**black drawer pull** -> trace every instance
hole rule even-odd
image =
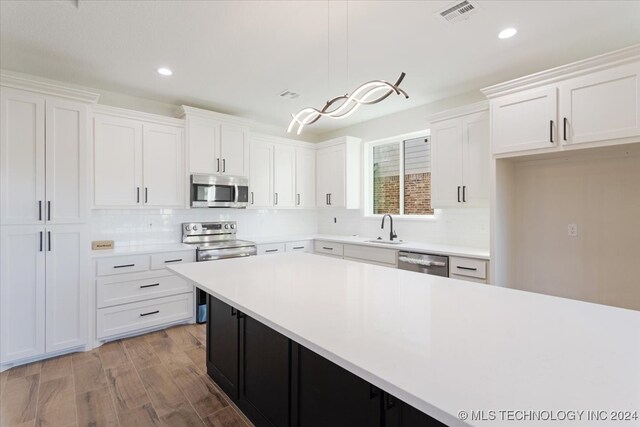
[[[278,249],[269,249],[264,251],[267,253],[279,252],[278,251]]]
[[[165,260],[164,263],[168,263],[179,262],[183,261],[183,259],[174,259],[172,260]]]
[[[552,120],[550,120],[550,133],[549,138],[551,143],[554,143],[554,137],[553,139],[554,133],[554,121]]]
[[[297,246],[292,248],[295,250],[302,249],[304,249],[304,246]]]
[[[132,267],[136,265],[134,264],[128,264],[124,265],[117,265],[112,268],[121,268]]]
[[[159,286],[161,284],[159,283],[154,283],[156,284],[142,285],[140,287],[141,289],[146,288]]]
[[[323,247],[325,246],[321,247],[326,250],[332,250],[335,248],[329,247]]]
[[[140,316],[142,317],[150,315],[159,313],[159,310],[156,310],[151,312],[145,313],[141,313]]]
[[[477,271],[477,268],[466,267],[462,266],[456,266],[456,268],[466,270],[473,271]]]

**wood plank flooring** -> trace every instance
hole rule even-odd
[[[185,426],[244,427],[252,426],[206,374],[205,355],[205,325],[184,325],[106,344],[89,352],[76,353],[13,368],[0,373],[0,427],[22,426],[119,426],[123,427],[166,426],[176,427]]]

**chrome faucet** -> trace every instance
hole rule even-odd
[[[392,241],[393,241],[394,238],[397,238],[397,236],[394,231],[393,226],[393,219],[391,215],[389,214],[385,214],[382,218],[381,230],[382,229],[384,229],[384,226],[386,217],[389,217],[390,223],[390,235],[389,240]]]

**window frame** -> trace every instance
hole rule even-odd
[[[399,171],[400,199],[399,204],[400,210],[400,214],[393,214],[394,218],[409,220],[434,221],[440,216],[440,209],[434,209],[434,214],[404,214],[404,173],[405,169],[403,141],[423,137],[431,137],[430,128],[425,130],[408,133],[386,138],[370,141],[364,143],[363,158],[363,191],[364,195],[363,212],[363,217],[368,218],[382,218],[385,214],[373,214],[374,199],[373,180],[373,151],[374,147],[395,143],[399,144],[399,154],[401,161],[399,163],[400,170]]]

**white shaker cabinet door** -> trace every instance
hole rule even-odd
[[[217,174],[221,171],[219,155],[218,153],[220,140],[220,124],[214,121],[206,119],[194,117],[189,117],[186,122],[187,132],[187,140],[189,155],[189,174]]]
[[[146,206],[173,207],[183,206],[184,177],[182,164],[183,154],[183,144],[182,129],[172,126],[145,123],[143,137],[143,176],[144,190],[142,194],[143,201]]]
[[[44,226],[14,226],[0,228],[0,341],[0,364],[43,354],[45,350],[45,277]]]
[[[47,98],[46,104],[46,221],[51,224],[80,223],[84,221],[87,215],[87,190],[86,186],[87,152],[87,104],[78,103],[54,98]]]
[[[220,172],[226,175],[241,176],[246,176],[247,172],[245,165],[245,158],[248,147],[247,140],[247,132],[246,128],[240,126],[229,124],[221,124],[220,153],[219,155],[221,164],[220,168]]]
[[[317,153],[317,189],[316,198],[318,207],[345,207],[346,202],[345,197],[346,173],[345,167],[346,155],[346,151],[345,147],[341,145],[320,149]]]
[[[273,144],[260,141],[252,141],[250,148],[250,154],[249,201],[249,207],[271,207],[273,203],[272,180],[273,158]]]
[[[39,95],[17,90],[1,88],[0,159],[2,163],[0,169],[0,224],[36,224],[44,222],[45,180],[45,98]]]
[[[87,258],[89,245],[85,226],[65,225],[54,225],[46,228],[46,244],[44,249],[46,254],[46,351],[50,352],[63,350],[83,345],[86,341],[86,311],[88,306],[87,289],[90,284],[88,273],[89,260]]]
[[[558,142],[557,103],[557,88],[553,86],[540,89],[527,90],[516,94],[504,96],[491,101],[492,129],[492,150],[494,154],[510,153],[536,149],[555,148]]]
[[[462,159],[463,181],[463,201],[466,205],[479,206],[488,206],[490,195],[490,164],[491,160],[489,134],[489,111],[469,115],[462,118],[463,142],[463,155]]]
[[[94,165],[94,203],[96,207],[122,206],[121,207],[141,206],[142,196],[142,123],[138,121],[115,117],[95,115]]]
[[[303,148],[296,148],[296,206],[302,208],[311,208],[315,207],[316,197],[315,198],[316,188],[316,155],[315,150]]]
[[[571,79],[559,83],[560,99],[560,136],[563,144],[575,144],[631,137],[640,135],[640,62],[633,63]]]
[[[294,147],[286,145],[274,144],[273,165],[274,189],[274,207],[291,207],[295,206],[296,199],[295,194],[295,164],[296,156]]]
[[[463,179],[462,167],[463,149],[462,120],[458,118],[433,123],[431,127],[431,152],[432,164],[431,187],[431,204],[435,208],[458,206],[462,203]]]

